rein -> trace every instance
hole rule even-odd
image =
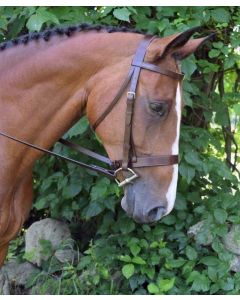
[[[123,156],[122,160],[111,161],[109,158],[101,155],[64,139],[59,139],[59,142],[66,146],[76,150],[81,153],[109,165],[110,169],[109,169],[75,160],[65,156],[30,143],[12,136],[0,131],[0,135],[4,137],[12,140],[42,152],[46,154],[54,156],[90,170],[95,171],[108,177],[111,179],[115,179],[120,187],[129,183],[138,177],[133,168],[161,166],[173,165],[178,163],[178,155],[139,156],[135,153],[134,144],[132,138],[132,122],[134,110],[134,105],[136,98],[136,91],[141,69],[144,69],[171,77],[177,80],[182,80],[184,75],[170,70],[164,69],[153,64],[144,62],[144,58],[148,47],[152,40],[156,38],[155,36],[152,37],[146,36],[141,42],[135,54],[128,74],[113,100],[106,109],[99,117],[92,126],[93,130],[95,130],[111,111],[120,99],[129,84],[129,88],[127,92],[127,104],[125,120],[125,126],[123,148]],[[120,173],[124,174],[124,178],[121,182],[118,178]]]

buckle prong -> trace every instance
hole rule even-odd
[[[115,180],[119,187],[123,187],[125,185],[130,183],[139,176],[130,168],[127,168],[127,172],[128,170],[131,174],[132,172],[132,176],[126,178],[122,181],[120,182],[116,177],[115,179]],[[120,168],[116,170],[114,174],[115,178],[117,175],[117,173],[123,170],[121,169],[123,168]]]

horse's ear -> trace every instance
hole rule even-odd
[[[190,39],[193,34],[202,30],[202,27],[198,26],[200,27],[195,27],[188,30],[179,34],[177,34],[158,39],[152,43],[152,50],[150,47],[149,55],[149,59],[152,61],[164,58],[168,55],[172,55],[178,59],[182,59],[195,52],[200,45],[201,45],[213,35],[202,38],[190,40]]]
[[[186,44],[194,33],[199,32],[201,29],[201,27],[199,26],[187,30],[181,33],[167,37],[163,38],[162,41],[166,40],[167,43],[166,43],[159,56],[159,58],[162,58],[171,53],[175,50],[178,49]]]
[[[172,52],[172,56],[178,60],[181,60],[185,58],[193,53],[203,44],[207,41],[211,39],[215,35],[209,35],[209,36],[201,38],[189,40],[188,42],[181,47],[175,51]]]

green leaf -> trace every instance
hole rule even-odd
[[[133,261],[132,260],[130,256],[128,255],[121,255],[119,258],[120,261],[127,262],[129,263]]]
[[[227,9],[225,8],[218,8],[214,9],[211,13],[211,14],[213,18],[216,22],[224,23],[224,22],[228,23],[230,18],[230,15]]]
[[[159,242],[155,241],[150,244],[150,248],[155,249],[153,248],[158,248],[159,246]]]
[[[208,271],[207,269],[209,279],[214,282],[216,282],[218,278],[217,270],[216,265],[214,266],[208,266]]]
[[[105,17],[109,14],[111,13],[114,8],[113,6],[105,6],[103,10],[102,9],[101,13],[100,17],[102,18]]]
[[[227,126],[229,121],[228,118],[227,107],[221,103],[216,107],[216,109],[215,122],[221,125]]]
[[[152,280],[154,278],[155,272],[155,268],[153,268],[150,266],[151,267],[145,266],[143,267],[141,267],[141,271],[145,273],[143,274],[146,274],[149,278],[150,279]]]
[[[148,284],[147,288],[149,293],[154,294],[156,295],[160,293],[159,287],[155,284],[153,283],[149,283],[151,284]]]
[[[63,188],[63,197],[66,199],[70,199],[74,197],[78,194],[79,194],[82,189],[82,186],[80,182],[71,182],[71,183]]]
[[[126,7],[128,8],[128,10],[134,14],[138,14],[137,8],[136,10],[134,7],[130,6]]]
[[[188,184],[191,182],[195,175],[195,169],[192,167],[186,164],[182,163],[179,168],[179,171],[181,175],[185,178]]]
[[[191,289],[191,290],[200,292],[201,291],[205,292],[209,290],[210,285],[210,281],[209,280],[205,275],[198,272],[198,271],[195,271],[191,272],[189,277],[187,279],[187,283],[193,282]]]
[[[170,279],[160,279],[158,285],[161,292],[166,292],[170,290],[171,290],[174,285],[175,281],[175,277],[174,277]]]
[[[134,274],[135,268],[133,264],[128,264],[124,266],[123,265],[122,272],[123,274],[126,279],[128,279]]]
[[[226,280],[222,280],[220,285],[223,290],[226,291],[230,291],[234,289],[234,278],[227,278]]]
[[[103,207],[97,202],[95,201],[91,201],[85,213],[85,217],[88,219],[95,216],[99,214],[103,211]]]
[[[143,226],[142,224],[142,229],[146,232],[152,231],[151,230],[151,229],[149,225],[145,224]]]
[[[212,49],[209,53],[209,57],[212,58],[219,56],[220,52],[220,50],[214,49]]]
[[[177,259],[167,260],[167,263],[168,267],[172,268],[170,269],[175,268],[179,268],[183,266],[186,262],[186,260],[182,258]]]
[[[171,214],[163,218],[162,223],[166,224],[167,225],[172,225],[176,223],[176,217],[173,215]]]
[[[150,261],[151,265],[158,265],[160,262],[161,258],[159,254],[157,253],[153,253],[150,258],[149,263]]]
[[[229,57],[225,57],[224,66],[225,70],[226,69],[233,67],[236,62],[238,59],[236,56],[230,54],[230,55],[227,56]]]
[[[91,192],[91,200],[96,201],[100,198],[103,198],[105,195],[107,191],[108,187],[110,183],[109,179],[107,178],[101,178],[101,179],[97,181],[96,185],[92,187]]]
[[[44,197],[44,196],[39,198],[34,205],[34,206],[37,210],[41,210],[41,209],[49,207],[49,204],[56,200],[57,198],[56,194],[52,194],[52,193],[48,195]]]
[[[40,248],[40,253],[44,255],[44,260],[47,260],[53,253],[53,249],[51,241],[43,239],[41,239],[38,241]]]
[[[31,16],[28,21],[26,25],[29,30],[32,31],[40,31],[44,23],[50,21],[55,24],[59,24],[59,21],[56,16],[48,11],[47,11],[45,7],[41,7],[37,9],[36,13]]]
[[[233,105],[233,109],[234,113],[238,115],[239,117],[240,115],[240,103],[236,103],[238,104]]]
[[[136,244],[132,244],[130,247],[130,249],[131,253],[135,256],[138,255],[141,250],[141,248]]]
[[[215,284],[211,285],[210,292],[211,296],[213,294],[215,294],[221,289],[219,285],[219,283],[213,283]]]
[[[140,257],[139,256],[135,256],[132,260],[133,263],[141,265],[145,265],[146,263],[147,262]]]
[[[199,157],[198,153],[194,151],[190,151],[192,152],[187,152],[184,157],[186,161],[190,164],[194,166],[199,165],[203,164],[202,163],[201,159]]]
[[[223,45],[224,46],[223,42],[219,41],[220,42],[214,42],[213,45],[215,48],[222,49]]]
[[[114,9],[113,14],[118,20],[130,22],[129,15],[130,17],[131,13],[125,6],[124,8],[120,8]]]
[[[12,26],[7,29],[8,33],[8,37],[13,38],[19,35],[23,29],[26,23],[26,21],[24,17],[25,16],[21,16],[21,17],[15,19],[13,23],[10,25]],[[0,22],[1,24],[1,20]]]
[[[108,197],[104,199],[102,203],[104,206],[113,212],[115,212],[116,201],[116,197]]]
[[[37,11],[37,15],[39,15],[44,22],[50,21],[55,24],[59,25],[60,24],[58,18],[52,13],[47,10],[47,8],[43,7],[39,7]]]
[[[65,205],[62,212],[62,216],[66,218],[67,220],[71,221],[73,217],[74,213],[71,207]]]
[[[88,266],[89,265],[91,265],[92,260],[91,256],[84,256],[82,257],[81,258],[81,259],[78,265],[77,266],[77,270],[81,271],[82,270]]]
[[[207,292],[209,290],[210,286],[210,282],[208,278],[203,274],[200,274],[194,281],[191,288],[194,291],[198,291]]]
[[[187,246],[186,249],[186,256],[187,256],[189,260],[196,260],[198,255],[197,254],[196,250],[190,246]]]
[[[182,61],[181,63],[181,67],[182,71],[188,79],[189,78],[190,78],[193,73],[197,68],[196,62],[193,56],[192,55]]]
[[[67,135],[69,138],[73,138],[72,137],[80,135],[86,132],[88,128],[89,124],[85,116],[84,118],[83,118],[78,122],[68,131]]]
[[[213,250],[217,252],[219,254],[223,252],[224,251],[224,247],[222,243],[223,242],[218,241],[220,240],[215,239],[212,244],[211,247],[212,245]]]
[[[195,262],[193,261],[189,261],[183,266],[182,270],[182,274],[184,275],[188,275],[193,269],[195,265]]]
[[[27,25],[26,23],[27,28],[31,31],[40,31],[45,21],[41,18],[42,17],[36,14],[34,15],[32,15],[28,20]]]
[[[216,208],[213,213],[214,213],[214,216],[218,223],[219,222],[221,224],[222,224],[226,221],[227,217],[227,212],[224,210],[220,208]]]
[[[217,257],[213,256],[207,256],[203,257],[200,261],[200,263],[202,263],[208,266],[215,266],[219,264],[219,259]]]
[[[121,222],[120,231],[124,234],[130,233],[131,232],[135,229],[135,225],[134,221],[129,218],[126,217],[126,219],[124,219],[124,222]]]

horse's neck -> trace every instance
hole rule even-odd
[[[0,122],[0,129],[19,138],[24,138],[30,142],[34,142],[44,147],[49,147],[81,117],[84,113],[89,92],[86,88],[88,82],[94,74],[98,73],[103,68],[118,58],[125,55],[130,55],[135,49],[139,36],[129,45],[129,39],[128,34],[122,34],[123,38],[121,40],[122,44],[119,48],[117,39],[120,37],[120,33],[113,34],[88,32],[69,38],[64,38],[54,37],[48,42],[43,41],[35,42],[31,42],[27,45],[21,45],[6,50],[1,53],[0,74],[0,110],[2,114]]]

